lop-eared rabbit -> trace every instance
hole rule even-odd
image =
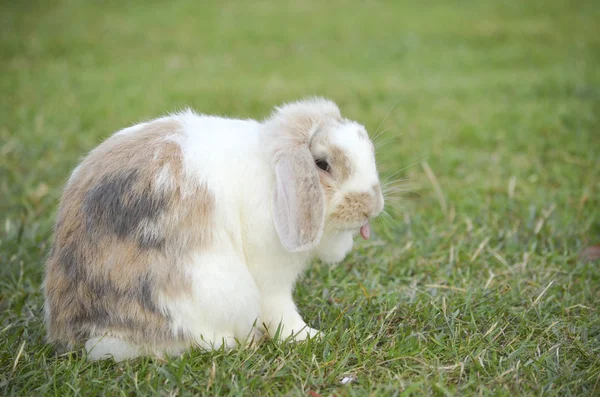
[[[318,97],[279,106],[264,122],[209,116],[187,111],[142,123],[117,132],[89,153],[73,172],[63,193],[57,216],[54,241],[46,266],[45,310],[49,341],[69,350],[84,345],[91,360],[113,357],[116,361],[146,355],[160,357],[179,354],[194,346],[209,349],[232,346],[263,335],[297,341],[319,335],[300,316],[292,298],[295,281],[315,256],[328,263],[340,262],[352,248],[354,235],[370,238],[369,219],[379,215],[384,205],[376,166],[374,147],[363,125],[342,117],[336,103]]]

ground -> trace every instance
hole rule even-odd
[[[561,0],[529,1],[233,1],[211,2],[177,1],[91,2],[65,0],[0,2],[0,374],[1,395],[315,395],[596,395],[600,394],[600,263],[580,261],[579,251],[600,241],[600,4],[596,1]],[[389,218],[380,219],[369,242],[361,242],[343,264],[329,267],[316,262],[301,280],[294,296],[309,325],[326,331],[326,338],[294,346],[267,342],[255,348],[205,353],[197,351],[166,361],[143,359],[122,363],[88,363],[80,353],[58,356],[45,344],[40,285],[59,194],[71,171],[85,153],[118,128],[188,106],[202,112],[241,117],[264,118],[275,104],[315,94],[333,98],[347,116],[363,122],[378,142],[378,159],[383,180],[400,178],[401,190],[388,199]]]

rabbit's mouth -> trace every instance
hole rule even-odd
[[[367,222],[360,227],[360,233],[363,238],[363,239],[368,240],[370,237],[370,225],[368,219]]]

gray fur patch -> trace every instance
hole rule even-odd
[[[127,330],[139,332],[147,338],[169,339],[173,338],[182,339],[185,337],[181,332],[173,333],[169,326],[149,327],[145,320],[144,316],[136,318],[120,315],[112,310],[112,306],[117,301],[122,299],[126,300],[132,298],[132,294],[127,296],[119,296],[105,297],[96,301],[89,307],[85,307],[81,306],[77,315],[70,319],[71,326],[75,329],[80,329],[77,337],[80,341],[90,336],[89,329],[97,329]],[[141,292],[139,296],[150,293],[147,289],[145,292]],[[146,302],[151,305],[157,310],[151,302]],[[161,315],[168,320],[168,316]],[[102,289],[106,291],[110,289]],[[121,303],[126,305],[128,303]]]
[[[140,279],[140,290],[139,288],[137,299],[139,302],[145,309],[155,313],[160,313],[159,308],[154,304],[152,281],[150,277],[147,275]]]
[[[88,284],[90,290],[95,297],[100,299],[103,301],[111,297],[119,298],[121,294],[119,292],[113,285],[111,281],[107,279],[102,280],[89,280],[87,284]],[[97,302],[93,301],[93,306],[95,306]]]
[[[71,324],[75,329],[79,329],[79,333],[76,337],[80,340],[85,339],[89,336],[88,331],[90,327],[102,329],[125,329],[145,331],[145,325],[131,318],[123,318],[119,316],[113,315],[102,305],[98,305],[87,311],[82,311],[76,316],[71,319]]]
[[[53,251],[58,251],[58,260],[62,267],[64,271],[67,278],[71,281],[75,283],[79,283],[83,277],[79,255],[78,256],[76,245],[73,243],[71,243],[57,250],[54,246]]]
[[[146,219],[155,219],[165,207],[166,201],[164,197],[157,196],[152,190],[150,186],[145,186],[141,189],[135,189],[139,179],[137,170],[128,170],[120,173],[106,176],[86,194],[83,207],[86,223],[86,231],[92,234],[113,233],[122,238],[134,237],[136,230],[141,222]]]
[[[142,275],[139,280],[138,288],[125,291],[116,287],[113,283],[108,280],[92,280],[88,282],[90,290],[100,300],[93,302],[92,307],[103,307],[104,303],[112,301],[117,302],[136,302],[151,313],[161,314],[158,308],[153,301],[152,284],[150,277],[147,275]]]

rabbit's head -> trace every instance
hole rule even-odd
[[[310,250],[320,242],[324,229],[329,232],[360,231],[364,239],[369,237],[369,219],[376,216],[382,211],[384,203],[376,166],[374,147],[364,127],[356,122],[342,118],[338,108],[332,101],[317,98],[288,104],[277,109],[269,120],[265,122],[267,142],[275,173],[276,182],[273,197],[273,214],[275,226],[281,242],[286,249],[292,252]]]

